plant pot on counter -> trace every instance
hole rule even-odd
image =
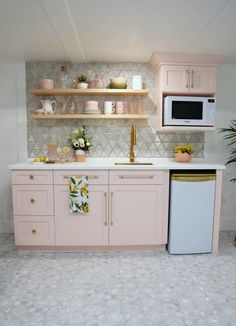
[[[192,158],[192,154],[184,153],[175,153],[175,158],[176,162],[183,163],[185,163],[189,162]]]
[[[86,159],[85,152],[86,151],[80,150],[76,150],[75,153],[75,161],[78,162],[85,162],[85,157]]]

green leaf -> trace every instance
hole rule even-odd
[[[73,177],[71,177],[71,181],[75,186],[76,184],[76,183]]]

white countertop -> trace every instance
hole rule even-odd
[[[23,169],[32,170],[84,170],[82,169],[91,170],[99,169],[106,170],[164,170],[193,169],[200,169],[198,170],[207,169],[221,170],[226,169],[224,165],[215,163],[207,162],[202,159],[193,159],[188,163],[177,163],[174,158],[137,158],[134,162],[142,163],[144,162],[153,163],[153,165],[133,165],[129,166],[125,165],[114,165],[115,162],[129,162],[129,158],[87,158],[85,163],[79,163],[75,162],[62,164],[56,164],[34,163],[31,161],[22,162],[10,165],[9,168],[12,170],[25,170]]]

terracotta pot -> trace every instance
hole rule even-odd
[[[78,162],[85,162],[85,157],[86,159],[85,155],[85,152],[82,150],[76,150],[75,155],[75,161]]]
[[[180,163],[185,163],[189,162],[192,158],[192,154],[184,153],[175,153],[175,160]]]

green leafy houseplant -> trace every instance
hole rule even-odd
[[[226,165],[228,165],[232,163],[236,163],[236,145],[235,147],[236,141],[236,120],[231,120],[229,127],[220,129],[220,132],[224,133],[224,136],[222,137],[228,141],[228,145],[232,148],[227,163],[226,161]],[[229,181],[236,182],[236,176]]]
[[[84,126],[73,130],[69,137],[69,143],[71,147],[75,150],[78,150],[89,151],[89,148],[92,146],[89,140],[86,136],[85,132],[85,128]]]
[[[87,76],[83,75],[79,76],[76,77],[76,79],[75,77],[73,81],[77,83],[88,83],[88,80]]]
[[[192,145],[188,144],[182,144],[184,145],[176,146],[174,149],[174,153],[177,154],[182,154],[186,153],[190,155],[194,152],[193,151]]]

